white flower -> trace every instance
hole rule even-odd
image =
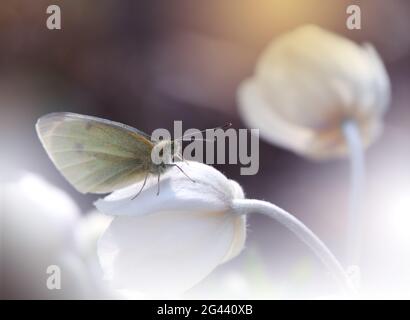
[[[18,180],[0,185],[2,202],[1,221],[0,225],[4,234],[4,241],[1,252],[2,270],[6,289],[4,293],[9,298],[38,299],[78,299],[107,297],[107,293],[102,285],[101,279],[95,274],[94,263],[91,258],[94,244],[96,240],[96,229],[93,223],[82,218],[79,209],[75,203],[66,193],[33,174],[26,173]],[[61,271],[61,290],[50,290],[47,286],[47,279],[51,276],[47,272],[47,268],[52,265],[59,267]]]
[[[107,278],[115,288],[123,290],[133,290],[146,294],[163,295],[181,293],[190,288],[208,275],[215,267],[237,255],[243,249],[246,233],[246,225],[245,216],[237,215],[231,211],[233,199],[244,199],[243,191],[237,183],[229,179],[212,167],[196,162],[190,162],[189,165],[180,164],[184,170],[195,182],[190,181],[176,168],[171,169],[160,179],[160,196],[156,196],[157,188],[156,178],[149,181],[142,192],[136,198],[132,199],[141,187],[140,183],[115,192],[103,199],[96,202],[96,206],[101,212],[116,216],[107,230],[100,240],[98,254]]]
[[[326,158],[344,155],[347,149],[342,127],[346,121],[352,121],[357,125],[364,145],[368,146],[380,134],[382,127],[382,118],[388,106],[390,98],[390,85],[388,76],[381,60],[374,48],[367,44],[361,47],[349,40],[309,24],[277,38],[262,54],[259,60],[253,77],[245,81],[238,89],[239,109],[244,120],[250,127],[259,128],[261,135],[264,139],[302,155],[314,158]]]
[[[301,222],[289,213],[269,202],[252,199],[244,199],[244,194],[240,186],[210,166],[195,162],[189,162],[189,166],[179,163],[195,183],[190,180],[175,167],[168,171],[161,179],[161,194],[157,196],[157,179],[151,179],[144,190],[135,198],[141,187],[141,183],[117,191],[95,203],[97,208],[104,213],[116,216],[100,239],[98,246],[98,255],[107,280],[118,290],[130,297],[144,297],[151,295],[166,296],[182,293],[203,279],[218,265],[236,256],[243,249],[246,235],[246,215],[253,213],[264,214],[274,219],[296,234],[304,243],[308,245],[333,275],[342,290],[347,293],[355,292],[353,285],[338,261],[318,237]]]

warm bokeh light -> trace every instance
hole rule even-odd
[[[6,238],[0,260],[5,265],[7,285],[0,287],[1,298],[74,298],[103,297],[146,298],[141,294],[124,290],[119,293],[106,288],[97,254],[97,240],[112,220],[95,215],[94,201],[102,196],[77,192],[52,165],[35,132],[35,122],[46,113],[67,111],[90,115],[121,122],[149,133],[158,127],[172,131],[173,120],[182,120],[184,128],[211,128],[230,122],[235,130],[250,125],[238,112],[237,93],[239,85],[254,74],[257,61],[266,48],[281,36],[301,26],[312,24],[347,39],[359,47],[371,42],[385,66],[391,83],[391,98],[388,110],[377,123],[383,126],[380,137],[373,140],[365,154],[366,168],[363,201],[363,254],[361,262],[363,297],[410,297],[410,108],[410,2],[406,0],[384,0],[358,1],[362,14],[362,30],[349,30],[346,26],[346,10],[349,0],[292,0],[124,1],[102,0],[97,3],[71,0],[58,1],[63,13],[62,30],[47,30],[46,24],[48,0],[2,0],[0,14],[0,136],[2,148],[0,160],[1,220],[1,232]],[[319,163],[296,155],[286,149],[260,139],[259,174],[252,176],[242,176],[237,165],[214,165],[228,178],[238,182],[248,198],[263,199],[288,210],[315,232],[347,268],[345,244],[349,195],[349,164],[346,158]],[[255,215],[247,220],[247,239],[242,254],[220,266],[181,298],[267,298],[274,299],[338,297],[332,279],[318,260],[296,236],[268,217]],[[56,262],[63,266],[69,288],[58,296],[44,288],[45,267]],[[303,124],[314,115],[296,112]],[[300,78],[295,68],[295,79],[286,84],[288,89]],[[286,95],[289,91],[275,85],[275,89]],[[321,92],[323,85],[313,85],[316,92]],[[309,97],[301,99],[301,105],[306,105]],[[252,104],[249,113],[257,115]],[[328,85],[333,74],[323,82]],[[344,68],[350,64],[342,58]],[[353,92],[361,86],[352,85]],[[308,140],[306,150],[313,145]],[[318,64],[327,59],[317,59]]]

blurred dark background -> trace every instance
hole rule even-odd
[[[173,120],[182,120],[184,128],[210,128],[232,121],[234,128],[244,128],[236,110],[236,90],[239,83],[251,74],[260,51],[276,36],[302,24],[313,23],[343,35],[358,42],[371,42],[381,54],[391,78],[393,94],[391,108],[387,115],[385,133],[367,153],[368,177],[364,265],[368,279],[376,278],[387,286],[410,286],[408,244],[397,254],[396,241],[382,241],[383,217],[388,214],[389,194],[410,190],[409,102],[410,90],[410,2],[405,0],[330,1],[320,0],[293,1],[265,0],[150,1],[112,0],[86,1],[3,0],[0,6],[0,133],[2,149],[0,160],[3,181],[12,180],[20,171],[30,171],[38,173],[70,194],[86,213],[96,196],[79,194],[63,179],[48,159],[36,135],[34,127],[37,118],[49,112],[68,111],[97,116],[129,124],[148,133],[157,128],[173,129]],[[292,212],[314,230],[342,260],[346,221],[349,164],[347,160],[312,162],[261,141],[259,174],[252,176],[239,176],[239,166],[229,165],[216,167],[242,185],[248,197],[269,200]],[[290,277],[295,282],[305,281],[307,287],[323,275],[321,266],[306,248],[287,230],[264,217],[255,216],[250,219],[247,247],[253,247],[261,255],[274,283]],[[60,5],[62,15],[62,30],[47,30],[46,25],[46,7],[52,4]],[[362,14],[362,30],[346,29],[346,7],[350,4],[359,4]],[[405,274],[408,280],[392,283],[384,278],[396,272]],[[242,256],[231,262],[234,266],[247,258]],[[384,263],[382,270],[373,267]]]

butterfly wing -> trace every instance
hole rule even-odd
[[[151,152],[153,145],[148,135],[129,126],[119,123],[99,118],[71,113],[51,113],[40,118],[36,125],[38,135],[49,157],[63,175],[80,193],[107,193],[137,182],[145,177],[151,161]]]

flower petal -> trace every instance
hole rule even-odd
[[[260,133],[263,138],[268,141],[283,147],[288,148],[295,152],[304,153],[309,149],[309,143],[314,137],[313,132],[305,128],[298,126],[286,121],[277,113],[275,109],[263,96],[261,90],[254,81],[251,79],[244,82],[239,89],[238,93],[239,103],[239,110],[243,119],[249,128],[260,128]]]
[[[231,186],[232,182],[217,170],[210,166],[197,162],[189,162],[189,165],[182,163],[177,163],[195,183],[190,180],[181,172],[176,167],[172,168],[161,177],[160,184],[160,193],[157,197],[157,179],[153,178],[149,180],[141,193],[134,199],[132,199],[138,192],[142,186],[142,181],[129,187],[114,192],[103,199],[98,200],[95,204],[98,210],[106,214],[113,215],[143,215],[165,211],[179,211],[183,212],[200,211],[206,211],[210,212],[219,211],[223,211],[228,210],[236,189]]]
[[[101,264],[108,279],[116,289],[134,290],[149,294],[161,294],[180,293],[190,288],[209,274],[229,253],[236,238],[237,226],[243,221],[241,217],[221,212],[198,212],[192,213],[171,211],[145,216],[126,216],[116,217],[100,240],[98,252]]]

